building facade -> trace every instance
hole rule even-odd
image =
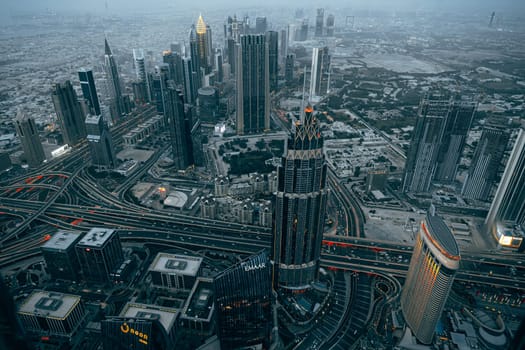
[[[20,111],[14,121],[16,132],[21,142],[22,147],[27,164],[31,167],[38,167],[45,159],[45,155],[34,119],[21,112]]]
[[[85,122],[85,118],[76,94],[70,81],[66,81],[63,83],[58,83],[54,85],[52,95],[53,104],[56,112],[63,137],[65,143],[71,146],[75,145],[86,137]]]
[[[53,279],[77,280],[80,276],[80,264],[75,249],[75,245],[82,237],[81,233],[77,232],[60,230],[49,239],[46,243],[41,246],[42,254],[46,263],[47,270]]]
[[[100,115],[101,111],[94,79],[92,70],[81,69],[78,73],[82,92],[84,98],[88,104],[90,114],[95,115]]]
[[[520,225],[525,226],[525,131],[522,127],[519,132],[499,185],[485,222],[486,226],[490,230],[499,222],[509,222]]]
[[[462,194],[464,198],[487,201],[492,197],[498,176],[498,172],[501,167],[502,159],[509,140],[509,134],[506,129],[488,126],[484,128],[479,142],[474,153],[470,167],[462,189]]]
[[[315,37],[321,37],[323,36],[324,28],[324,9],[322,8],[318,8],[317,11],[315,26]]]
[[[253,133],[261,133],[270,128],[270,110],[269,87],[269,67],[268,48],[265,35],[242,35],[240,40],[241,42],[238,52],[237,79],[237,134],[241,135]]]
[[[457,243],[453,235],[442,219],[433,213],[432,208],[426,218],[422,221],[419,233],[417,237],[404,286],[401,295],[401,310],[408,325],[418,340],[426,345],[432,343],[435,329],[439,320],[453,284],[454,277],[459,267],[460,255]]]
[[[270,342],[271,319],[271,286],[270,261],[265,251],[250,257],[217,275],[214,279],[213,284],[215,292],[215,302],[217,310],[217,318],[218,334],[222,349],[236,349],[251,346],[262,346],[267,349]]]
[[[325,47],[319,48],[313,48],[312,59],[311,73],[310,88],[310,97],[318,96],[322,96],[326,94],[329,90],[330,78],[330,70],[331,58],[328,51],[328,47]]]
[[[114,111],[113,119],[117,120],[122,117],[126,109],[123,102],[121,82],[120,81],[120,77],[115,59],[108,43],[107,38],[105,38],[105,45],[104,66],[105,70],[106,78],[111,106]]]
[[[329,191],[326,186],[327,168],[323,151],[323,139],[320,133],[319,124],[312,107],[308,106],[305,110],[302,120],[296,123],[295,130],[287,140],[287,150],[282,160],[282,165],[278,167],[278,185],[275,204],[275,220],[273,228],[274,236],[272,258],[274,265],[273,279],[274,289],[280,288],[289,289],[304,289],[317,280],[327,198]]]
[[[86,118],[86,124],[87,138],[90,148],[92,164],[100,168],[107,169],[112,169],[116,167],[117,163],[116,155],[111,133],[106,123],[101,115],[88,115]]]
[[[96,228],[92,228],[76,245],[76,250],[83,276],[85,280],[97,283],[106,283],[110,281],[110,274],[120,266],[124,259],[121,243],[117,233],[114,229]]]
[[[192,147],[193,149],[191,134],[191,120],[186,117],[183,95],[181,91],[176,89],[173,81],[169,81],[167,86],[165,99],[166,103],[165,115],[168,119],[168,124],[170,136],[172,152],[172,159],[174,163],[174,167],[179,170],[184,170],[193,164]]]
[[[266,34],[266,40],[268,44],[269,75],[270,91],[275,92],[278,86],[278,72],[279,62],[278,39],[278,32],[274,31],[267,31]]]

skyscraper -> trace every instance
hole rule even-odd
[[[197,51],[199,67],[205,71],[206,75],[210,70],[210,63],[209,59],[211,46],[211,36],[208,32],[209,27],[205,23],[201,15],[200,15],[197,22],[195,31],[196,35],[197,47]]]
[[[222,349],[236,349],[251,346],[263,345],[263,348],[269,348],[270,331],[272,327],[271,308],[271,285],[270,262],[265,251],[249,257],[217,275],[213,281],[217,311],[218,334]]]
[[[79,277],[80,264],[75,249],[75,244],[81,239],[82,235],[80,232],[60,230],[41,246],[42,254],[46,263],[46,269],[53,279],[77,280]]]
[[[97,92],[94,79],[92,70],[81,69],[78,73],[81,87],[84,99],[87,101],[89,108],[90,114],[97,115],[101,114],[99,101],[98,99]]]
[[[488,126],[483,129],[482,134],[477,146],[466,178],[462,190],[462,194],[465,198],[488,201],[491,197],[497,180],[498,170],[500,169],[503,156],[508,143],[509,137],[507,130],[500,127]]]
[[[498,222],[503,222],[507,221],[514,224],[525,225],[525,129],[520,129],[512,151],[507,163],[506,167],[488,214],[485,223],[490,230]]]
[[[146,67],[144,53],[144,49],[133,49],[134,64],[137,81],[141,87],[140,89],[144,95],[141,96],[143,101],[151,101],[151,98],[149,86],[148,75],[146,71]]]
[[[295,123],[295,130],[290,136],[287,143],[287,150],[282,160],[282,164],[278,169],[278,187],[276,195],[273,249],[272,259],[274,263],[273,281],[274,289],[280,288],[289,289],[304,289],[317,279],[326,205],[329,191],[326,186],[326,165],[323,150],[323,139],[320,133],[320,126],[312,107],[308,105],[305,109],[303,119]]]
[[[320,48],[313,48],[312,59],[311,75],[310,86],[310,97],[318,96],[322,96],[327,93],[329,89],[330,79],[330,66],[331,58],[328,51],[328,47],[327,46]]]
[[[125,112],[125,107],[123,101],[121,89],[121,84],[116,62],[108,43],[107,38],[105,38],[105,53],[104,57],[105,61],[104,67],[106,72],[106,78],[110,100],[111,104],[117,116],[113,115],[113,118],[118,120]]]
[[[281,62],[285,59],[288,54],[288,29],[282,29],[280,32],[280,48],[281,48],[280,52]]]
[[[293,81],[294,77],[294,60],[295,56],[292,54],[286,56],[285,65],[285,78],[286,82],[289,82]]]
[[[192,164],[191,121],[186,118],[184,107],[184,100],[181,91],[175,88],[173,81],[168,81],[168,84],[166,92],[166,115],[168,118],[168,124],[170,135],[172,150],[172,158],[174,163],[174,167],[179,170],[183,170]]]
[[[466,138],[474,116],[477,104],[472,101],[454,101],[448,114],[440,149],[438,157],[438,164],[435,176],[435,180],[443,182],[454,182],[458,164],[464,148]]]
[[[315,35],[316,37],[320,37],[323,36],[324,22],[324,9],[322,8],[318,8],[320,9],[317,9],[316,21],[315,28]]]
[[[104,169],[111,169],[115,167],[117,163],[115,149],[110,131],[106,123],[101,115],[88,115],[86,118],[86,124],[87,138],[90,148],[92,163],[94,165]]]
[[[169,79],[169,65],[164,63],[159,65],[155,66],[153,75],[151,76],[152,94],[152,98],[156,105],[157,113],[165,116],[165,124],[167,124],[166,107],[166,96],[167,82]]]
[[[77,96],[69,80],[62,83],[58,83],[54,85],[52,96],[53,103],[64,140],[65,143],[72,146],[75,145],[86,137],[85,122],[85,117],[78,101]]]
[[[169,79],[174,81],[176,86],[179,86],[184,84],[182,61],[181,56],[176,52],[169,50],[167,50],[162,52],[163,59],[163,63],[168,64],[169,70]]]
[[[270,128],[269,67],[268,48],[265,35],[242,35],[240,47],[238,51],[237,80],[237,134],[241,135],[251,133],[260,133]]]
[[[279,53],[278,50],[278,33],[275,31],[267,31],[266,34],[266,39],[268,46],[269,71],[270,91],[276,91],[278,86],[278,69],[279,65],[278,58]]]
[[[423,98],[420,104],[416,125],[414,129],[411,143],[406,162],[402,187],[403,192],[409,192],[420,193],[429,191],[431,182],[436,170],[438,156],[449,111],[450,105],[449,100],[445,99],[441,96],[428,95]]]
[[[326,36],[332,37],[334,34],[335,18],[333,14],[329,14],[327,17],[326,22]]]
[[[198,89],[196,84],[197,84],[198,77],[197,73],[193,71],[192,58],[186,57],[182,59],[183,72],[184,84],[184,90],[186,98],[187,103],[194,104],[196,99]]]
[[[266,33],[267,29],[267,18],[265,17],[256,17],[255,34],[262,34]]]
[[[401,296],[401,310],[409,327],[420,342],[428,345],[432,342],[434,331],[438,322],[452,286],[455,274],[459,267],[460,255],[457,243],[453,235],[442,219],[433,213],[432,208],[421,225],[410,263],[409,268]]]
[[[35,121],[34,119],[21,112],[19,112],[15,119],[15,125],[16,133],[20,139],[27,163],[31,167],[37,167],[47,158],[44,154],[44,148],[42,148],[42,142],[40,142],[40,137],[36,128]]]

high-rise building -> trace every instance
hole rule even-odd
[[[75,244],[81,239],[82,234],[78,232],[60,230],[49,239],[41,248],[46,265],[46,269],[53,279],[77,280],[79,278],[80,264],[75,249]]]
[[[256,17],[256,21],[255,30],[254,34],[262,34],[266,33],[267,29],[267,18],[265,17]]]
[[[261,133],[270,128],[269,67],[268,48],[265,35],[242,35],[240,47],[238,51],[237,80],[237,134]]]
[[[83,276],[85,280],[98,283],[106,283],[110,281],[110,275],[124,260],[122,248],[118,234],[115,230],[102,228],[92,228],[76,245],[76,250]]]
[[[326,164],[323,152],[323,139],[320,132],[320,124],[315,115],[312,107],[308,106],[305,110],[302,119],[295,124],[295,130],[290,136],[287,142],[287,150],[282,160],[282,165],[278,167],[278,186],[275,204],[275,220],[273,230],[273,256],[274,266],[273,279],[274,289],[280,288],[289,289],[305,289],[318,278],[318,274],[326,204],[329,191],[326,185]]]
[[[87,138],[90,148],[92,164],[100,168],[107,169],[113,169],[117,164],[116,155],[111,133],[106,123],[101,115],[88,115],[86,118],[86,124]]]
[[[421,225],[420,230],[417,236],[415,245],[409,268],[401,296],[401,309],[407,323],[418,340],[426,345],[432,343],[434,332],[452,287],[455,274],[459,267],[460,255],[457,243],[453,235],[442,219],[433,213],[432,208]]]
[[[306,41],[308,37],[308,19],[303,19],[300,24],[296,30],[294,37],[294,40],[297,41]]]
[[[201,61],[199,45],[195,25],[192,25],[189,35],[190,53],[191,75],[195,75],[195,80],[194,78],[193,84],[196,90],[202,86],[202,79],[204,74],[201,68],[202,65],[200,61]],[[201,43],[199,44],[205,45],[205,36],[201,34]],[[205,31],[205,24],[203,30],[201,27],[201,31]]]
[[[94,115],[100,115],[101,113],[98,97],[92,70],[81,69],[78,73],[81,87],[84,99],[87,101],[90,113]]]
[[[205,23],[201,15],[200,15],[197,22],[195,30],[197,47],[197,52],[198,58],[199,68],[203,69],[205,74],[208,74],[210,71],[210,59],[209,61],[211,46],[211,33],[209,33],[209,27]]]
[[[54,85],[52,96],[54,106],[63,137],[65,143],[71,146],[75,145],[86,137],[85,122],[85,117],[82,111],[80,104],[77,99],[77,96],[70,81],[66,81],[63,83],[58,83]]]
[[[31,167],[38,167],[45,159],[45,155],[34,119],[21,112],[20,111],[14,121],[16,132],[21,142],[22,147],[27,164]]]
[[[315,35],[316,37],[320,37],[323,36],[324,24],[324,9],[322,8],[318,8],[320,9],[317,9],[316,21],[315,28]]]
[[[502,159],[508,143],[509,138],[509,134],[507,130],[500,127],[488,126],[483,129],[482,134],[477,146],[466,178],[462,190],[462,194],[465,198],[478,200],[487,201],[491,198],[496,184],[499,169],[501,168]]]
[[[280,52],[281,62],[287,57],[288,53],[288,29],[282,29],[280,32],[280,48],[281,48]]]
[[[120,78],[116,62],[108,43],[107,38],[105,38],[105,54],[104,56],[105,62],[104,66],[106,74],[106,78],[110,100],[115,112],[116,116],[114,114],[113,118],[117,120],[124,114],[126,109],[124,105],[124,101],[122,95]]]
[[[269,349],[270,337],[270,331],[272,327],[271,308],[271,275],[270,262],[265,250],[240,262],[228,269],[220,273],[214,278],[215,302],[217,310],[217,318],[218,334],[222,349],[236,349],[251,346],[261,346]]]
[[[166,92],[166,112],[165,116],[167,116],[171,142],[172,152],[172,161],[173,159],[175,169],[184,170],[192,164],[191,120],[188,120],[185,113],[184,106],[184,100],[182,92],[176,89],[172,81],[168,81],[168,84]]]
[[[286,82],[292,82],[294,79],[294,63],[295,55],[291,54],[286,56],[285,65],[285,78]]]
[[[203,257],[172,254],[160,252],[155,257],[148,270],[149,275],[151,276],[152,284],[158,288],[162,288],[180,290],[190,290],[193,286],[197,278],[201,273]]]
[[[454,101],[448,114],[443,135],[440,149],[438,157],[438,163],[434,179],[441,182],[452,182],[455,180],[457,169],[464,147],[467,136],[477,107],[475,102],[471,101]]]
[[[322,96],[329,91],[330,77],[330,71],[331,57],[328,51],[328,47],[324,47],[320,48],[313,48],[312,57],[311,79],[310,84],[310,97],[318,96]]]
[[[163,63],[168,64],[169,70],[169,79],[174,81],[176,86],[180,86],[184,84],[183,72],[182,59],[178,53],[168,50],[162,52],[163,59]]]
[[[216,73],[217,81],[218,83],[222,83],[224,79],[223,68],[223,59],[222,50],[218,49],[214,55],[214,64]]]
[[[236,65],[237,55],[238,45],[234,39],[232,38],[228,38],[227,41],[227,51],[228,63],[230,64],[232,73],[235,74],[236,70]]]
[[[182,59],[183,72],[184,82],[184,89],[186,100],[186,102],[191,104],[195,103],[197,95],[198,87],[197,83],[198,77],[197,73],[193,71],[192,65],[192,58],[186,57]]]
[[[525,129],[520,130],[509,158],[499,185],[485,222],[490,231],[499,222],[509,222],[525,226]]]
[[[278,56],[279,55],[278,48],[278,32],[274,31],[267,31],[266,34],[266,39],[268,47],[269,73],[270,91],[276,91],[278,86],[278,69],[279,65]]]
[[[169,65],[165,63],[157,65],[154,69],[154,72],[151,76],[151,81],[152,93],[151,91],[152,98],[155,103],[157,112],[159,114],[164,115],[165,119],[165,124],[167,124],[166,103],[167,83],[169,79]]]
[[[410,192],[417,193],[428,192],[437,167],[437,161],[446,123],[450,108],[450,104],[449,99],[445,99],[439,95],[428,95],[423,98],[420,104],[416,125],[414,129],[411,143],[406,162],[402,187],[403,192]]]
[[[142,102],[151,101],[151,98],[149,86],[148,75],[146,70],[146,66],[144,53],[144,49],[133,49],[134,64],[137,82],[140,86],[141,94],[145,94],[142,96],[138,96]]]
[[[335,18],[333,14],[329,14],[327,17],[326,24],[326,36],[330,37],[334,36]]]

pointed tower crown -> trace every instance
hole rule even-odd
[[[105,54],[108,55],[112,55],[112,53],[108,43],[107,38],[105,38]]]
[[[206,25],[202,17],[202,15],[199,15],[199,16],[196,27],[196,33],[201,35],[206,33]]]

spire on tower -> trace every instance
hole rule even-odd
[[[201,15],[200,14],[197,22],[196,29],[197,34],[205,34],[206,32],[206,25]]]

